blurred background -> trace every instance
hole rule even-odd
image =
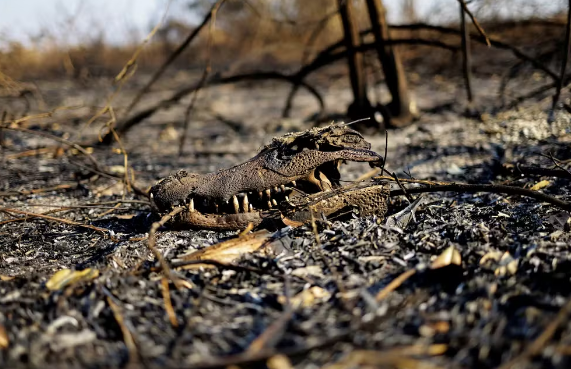
[[[165,16],[162,27],[140,56],[139,67],[144,69],[157,67],[179,42],[199,23],[213,2],[205,0],[67,0],[5,0],[0,2],[0,70],[12,78],[22,80],[50,77],[100,75],[116,74],[151,29]],[[223,6],[217,18],[214,35],[213,62],[227,66],[228,62],[221,59],[232,55],[235,61],[245,64],[256,62],[264,64],[268,62],[290,66],[299,62],[310,38],[318,23],[337,7],[335,0],[249,0],[245,1],[230,1]],[[496,29],[498,24],[526,20],[563,20],[567,2],[560,0],[478,0],[468,4],[480,22],[494,25],[490,32],[506,31]],[[456,0],[384,0],[388,22],[394,24],[425,23],[443,25],[458,25],[458,4]],[[340,39],[342,35],[341,21],[332,17],[312,42],[316,49]],[[193,67],[201,64],[207,32],[203,32],[198,40],[177,61],[177,67]],[[364,1],[355,1],[355,14],[361,29],[369,28]],[[537,30],[530,29],[530,35],[539,44],[549,40],[535,38]]]

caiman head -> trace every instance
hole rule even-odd
[[[275,138],[254,157],[246,162],[230,168],[207,174],[198,174],[181,171],[158,182],[150,191],[150,199],[155,211],[166,214],[175,206],[185,206],[187,210],[179,216],[177,222],[191,228],[212,229],[243,229],[250,223],[257,225],[262,221],[264,212],[277,209],[284,206],[291,210],[299,200],[312,194],[315,202],[316,194],[332,192],[341,193],[339,166],[346,161],[368,162],[373,166],[381,164],[384,159],[375,152],[370,150],[371,145],[357,132],[340,123],[321,128],[316,128]]]

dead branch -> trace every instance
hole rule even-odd
[[[463,0],[458,0],[463,11],[463,13],[468,14],[468,15],[471,19],[473,24],[480,34],[485,40],[489,48],[491,45],[490,41],[488,37],[482,28],[473,14],[469,9],[467,6],[466,2]]]
[[[80,152],[84,155],[91,161],[93,165],[96,170],[100,170],[100,166],[96,160],[88,151],[78,144],[45,132],[29,130],[24,128],[10,126],[8,127],[2,127],[3,130],[21,132],[30,134],[37,135],[57,141],[75,149]]]
[[[168,279],[174,283],[176,288],[180,288],[182,285],[177,277],[173,273],[167,262],[164,258],[159,250],[155,247],[156,241],[156,231],[165,224],[172,218],[183,211],[184,211],[184,207],[177,207],[170,212],[171,213],[165,215],[157,222],[153,223],[149,232],[147,244],[147,248],[152,252],[159,263],[161,267],[163,272]]]
[[[554,81],[558,80],[559,76],[556,72],[552,70],[547,66],[537,60],[538,59],[525,53],[516,47],[501,41],[493,38],[489,38],[491,45],[499,49],[511,51],[513,55],[519,59],[529,62],[537,69],[542,71],[551,77]],[[417,30],[422,31],[432,31],[440,33],[461,36],[461,31],[453,28],[422,23],[413,23],[415,24],[401,25],[396,25],[388,26],[392,29],[408,30],[413,31]],[[322,51],[320,54],[329,54],[336,50],[343,47],[342,41],[334,43]],[[476,42],[487,45],[486,40],[481,36],[477,34],[470,34],[470,39]],[[369,29],[361,31],[361,37],[366,36],[372,33],[372,29]],[[454,46],[449,47],[451,48],[458,49]],[[430,46],[437,46],[435,45],[427,45]]]
[[[553,83],[546,84],[535,89],[531,91],[521,95],[515,98],[508,103],[502,105],[502,108],[507,109],[511,109],[516,107],[520,104],[525,101],[536,97],[540,95],[544,94],[550,90],[557,87],[557,82],[551,82]],[[561,89],[567,89],[571,83],[571,75],[567,75],[564,79],[563,84],[564,87]],[[566,104],[563,105],[566,106]]]
[[[118,134],[123,134],[136,125],[145,119],[151,116],[160,110],[168,108],[179,102],[183,98],[202,86],[198,83],[184,88],[178,91],[169,98],[161,101],[153,106],[140,112],[123,122],[117,129]],[[209,79],[202,87],[214,86],[254,80],[279,80],[295,84],[299,83],[291,76],[277,72],[254,72],[225,77],[214,76]],[[313,86],[303,81],[300,85],[309,91],[316,99],[320,107],[320,114],[325,110],[325,103],[319,92]],[[104,143],[110,143],[105,140]]]
[[[169,280],[164,276],[161,280],[161,290],[163,297],[165,308],[171,324],[174,328],[178,327],[178,321],[172,304],[172,300],[170,294],[169,284]]]
[[[535,175],[553,177],[571,179],[571,172],[563,168],[561,169],[553,169],[537,167],[529,166],[515,165],[508,164],[504,164],[503,168],[508,171],[513,175]]]
[[[461,36],[461,43],[463,58],[462,62],[463,72],[464,79],[468,103],[471,104],[473,101],[473,97],[471,80],[472,76],[471,71],[471,60],[470,41],[470,37],[468,28],[466,25],[466,21],[465,17],[466,11],[466,5],[464,1],[458,0],[460,3],[460,14]]]
[[[166,70],[182,53],[197,36],[210,20],[212,16],[219,8],[225,0],[217,0],[212,6],[209,11],[203,19],[200,25],[195,28],[187,37],[173,52],[169,57],[151,78],[149,82],[144,86],[131,102],[126,110],[125,115],[127,115],[138,103],[142,97],[148,92],[150,88],[162,75]]]
[[[511,66],[508,72],[503,75],[500,85],[498,89],[498,94],[502,100],[502,104],[506,105],[505,104],[505,93],[508,84],[510,80],[516,77],[520,74],[522,69],[527,63],[525,60],[519,60],[515,64]],[[554,55],[558,50],[557,48],[553,48],[536,56],[536,59],[541,62]]]
[[[302,81],[311,73],[342,58],[346,57],[346,52],[340,51],[335,53],[336,50],[342,50],[343,46],[343,39],[323,49],[310,63],[304,66],[293,75],[293,78],[298,81]],[[516,47],[501,41],[491,38],[486,38],[480,35],[470,34],[469,39],[487,45],[488,40],[495,48],[511,51],[514,56],[531,64],[537,69],[542,71],[548,75],[555,81],[559,80],[558,74],[535,58],[525,53]],[[440,33],[462,36],[462,32],[452,28],[421,23],[407,25],[389,26],[392,29],[419,30],[428,30]],[[391,45],[400,44],[408,44],[423,45],[443,48],[454,51],[458,50],[457,46],[450,45],[438,40],[428,40],[417,38],[407,39],[387,40],[386,43]],[[299,88],[295,83],[286,101],[285,107],[282,112],[282,117],[288,117],[292,106],[293,99]],[[374,48],[376,43],[360,45],[359,51],[364,52]],[[360,32],[361,38],[372,33],[371,28]]]
[[[473,193],[480,192],[495,193],[511,195],[517,195],[529,197],[536,200],[549,203],[567,211],[571,211],[571,203],[540,192],[513,186],[486,184],[471,184],[451,183],[451,184],[426,187],[408,188],[407,191],[409,194],[418,193],[445,192]],[[404,195],[404,191],[400,189],[398,190],[392,190],[390,193],[390,197]]]
[[[112,241],[117,241],[114,237],[109,234],[109,230],[107,229],[94,226],[73,221],[67,219],[59,218],[44,214],[40,214],[11,208],[1,207],[0,212],[12,213],[17,214],[24,215],[27,217],[36,218],[40,218],[61,223],[76,226],[90,229],[102,233],[105,237],[109,237]]]

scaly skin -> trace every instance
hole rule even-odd
[[[303,132],[287,134],[274,139],[253,158],[246,162],[230,168],[207,174],[188,173],[183,170],[160,181],[150,189],[150,197],[154,210],[160,213],[165,213],[175,206],[183,205],[188,208],[175,219],[176,224],[191,228],[224,230],[229,229],[243,229],[250,223],[257,225],[263,221],[265,211],[278,208],[289,209],[289,214],[294,209],[309,208],[309,199],[313,199],[313,208],[323,208],[322,214],[329,215],[348,207],[353,207],[353,200],[371,198],[378,205],[374,206],[359,206],[364,214],[383,214],[386,210],[386,189],[382,186],[343,191],[340,187],[337,166],[342,161],[368,162],[372,165],[377,165],[383,161],[382,157],[370,149],[370,144],[357,132],[349,128],[344,124],[334,124],[324,128],[314,128]],[[308,197],[304,192],[318,192]],[[325,194],[324,200],[319,199],[320,194]],[[299,196],[290,199],[294,193]],[[274,198],[280,198],[279,204]],[[334,191],[337,195],[331,196]]]

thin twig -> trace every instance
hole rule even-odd
[[[425,180],[413,179],[399,178],[400,181],[406,183],[414,183],[427,185],[431,186],[442,185],[446,185],[453,184],[450,182],[441,182]],[[396,179],[392,176],[376,176],[378,177],[374,177],[374,179],[379,179],[390,180],[394,181]]]
[[[479,192],[497,193],[511,195],[519,195],[533,198],[539,201],[546,202],[559,207],[567,211],[571,211],[571,203],[540,192],[522,188],[510,186],[489,184],[466,184],[452,183],[452,184],[427,187],[408,188],[406,191],[410,194],[415,193],[448,192],[472,193]],[[403,190],[394,190],[390,192],[390,197],[404,195]]]
[[[112,240],[117,241],[114,237],[109,234],[109,230],[104,228],[97,227],[69,220],[55,217],[43,214],[34,213],[26,211],[3,207],[0,208],[0,212],[4,212],[25,215],[26,217],[39,218],[57,222],[70,225],[91,229],[101,233]]]
[[[0,222],[0,226],[10,223],[17,222],[24,222],[28,220],[28,216],[23,216],[25,217],[18,217],[11,219],[5,220]],[[66,211],[73,210],[73,208],[69,207],[61,207],[57,209],[53,209],[43,213],[41,213],[41,215],[45,215]],[[31,205],[26,205],[29,206]]]
[[[467,6],[467,5],[464,0],[458,0],[458,1],[463,9],[463,10],[471,19],[473,24],[476,28],[480,34],[485,40],[489,48],[490,46],[491,48],[491,43],[488,37],[483,29],[479,24],[477,20]]]
[[[466,12],[464,9],[465,5],[463,1],[460,1],[460,9],[461,31],[461,40],[463,59],[462,66],[465,85],[468,103],[471,104],[473,100],[472,86],[471,81],[471,59],[470,40],[468,27],[467,27],[465,18]]]
[[[161,290],[163,297],[165,308],[171,324],[174,328],[178,327],[178,321],[172,303],[169,286],[169,280],[164,276],[161,280]]]
[[[378,292],[376,296],[376,300],[377,302],[381,301],[386,298],[389,294],[395,290],[400,286],[413,275],[416,273],[416,269],[413,268],[401,274],[396,278],[390,282],[387,286]]]
[[[546,156],[553,162],[553,163],[556,167],[569,174],[569,177],[565,177],[567,178],[571,178],[571,171],[560,164],[561,162],[560,160],[556,158],[550,153],[547,155],[543,155]]]
[[[388,153],[388,138],[389,136],[388,131],[389,130],[385,129],[385,142],[384,155],[383,162],[381,168],[381,174],[382,176],[385,171],[385,166],[387,161]],[[387,172],[387,174],[391,174],[389,173]]]
[[[168,279],[174,283],[176,288],[180,288],[182,285],[177,277],[173,273],[167,262],[164,258],[160,251],[155,247],[156,241],[156,231],[165,224],[172,218],[186,209],[182,207],[175,207],[170,213],[165,215],[157,222],[153,223],[149,232],[147,244],[147,248],[152,252],[159,263],[161,267],[163,272]]]
[[[392,175],[395,181],[401,190],[403,194],[407,199],[410,203],[412,203],[414,202],[414,198],[408,193],[407,189],[403,186],[398,177],[395,171],[394,173],[393,171]]]
[[[80,152],[84,155],[91,161],[94,166],[96,170],[100,170],[100,166],[96,160],[88,151],[78,144],[56,136],[46,132],[39,131],[35,131],[23,128],[10,126],[11,127],[3,127],[3,130],[13,131],[26,133],[40,136],[51,139],[64,144],[75,149]]]

